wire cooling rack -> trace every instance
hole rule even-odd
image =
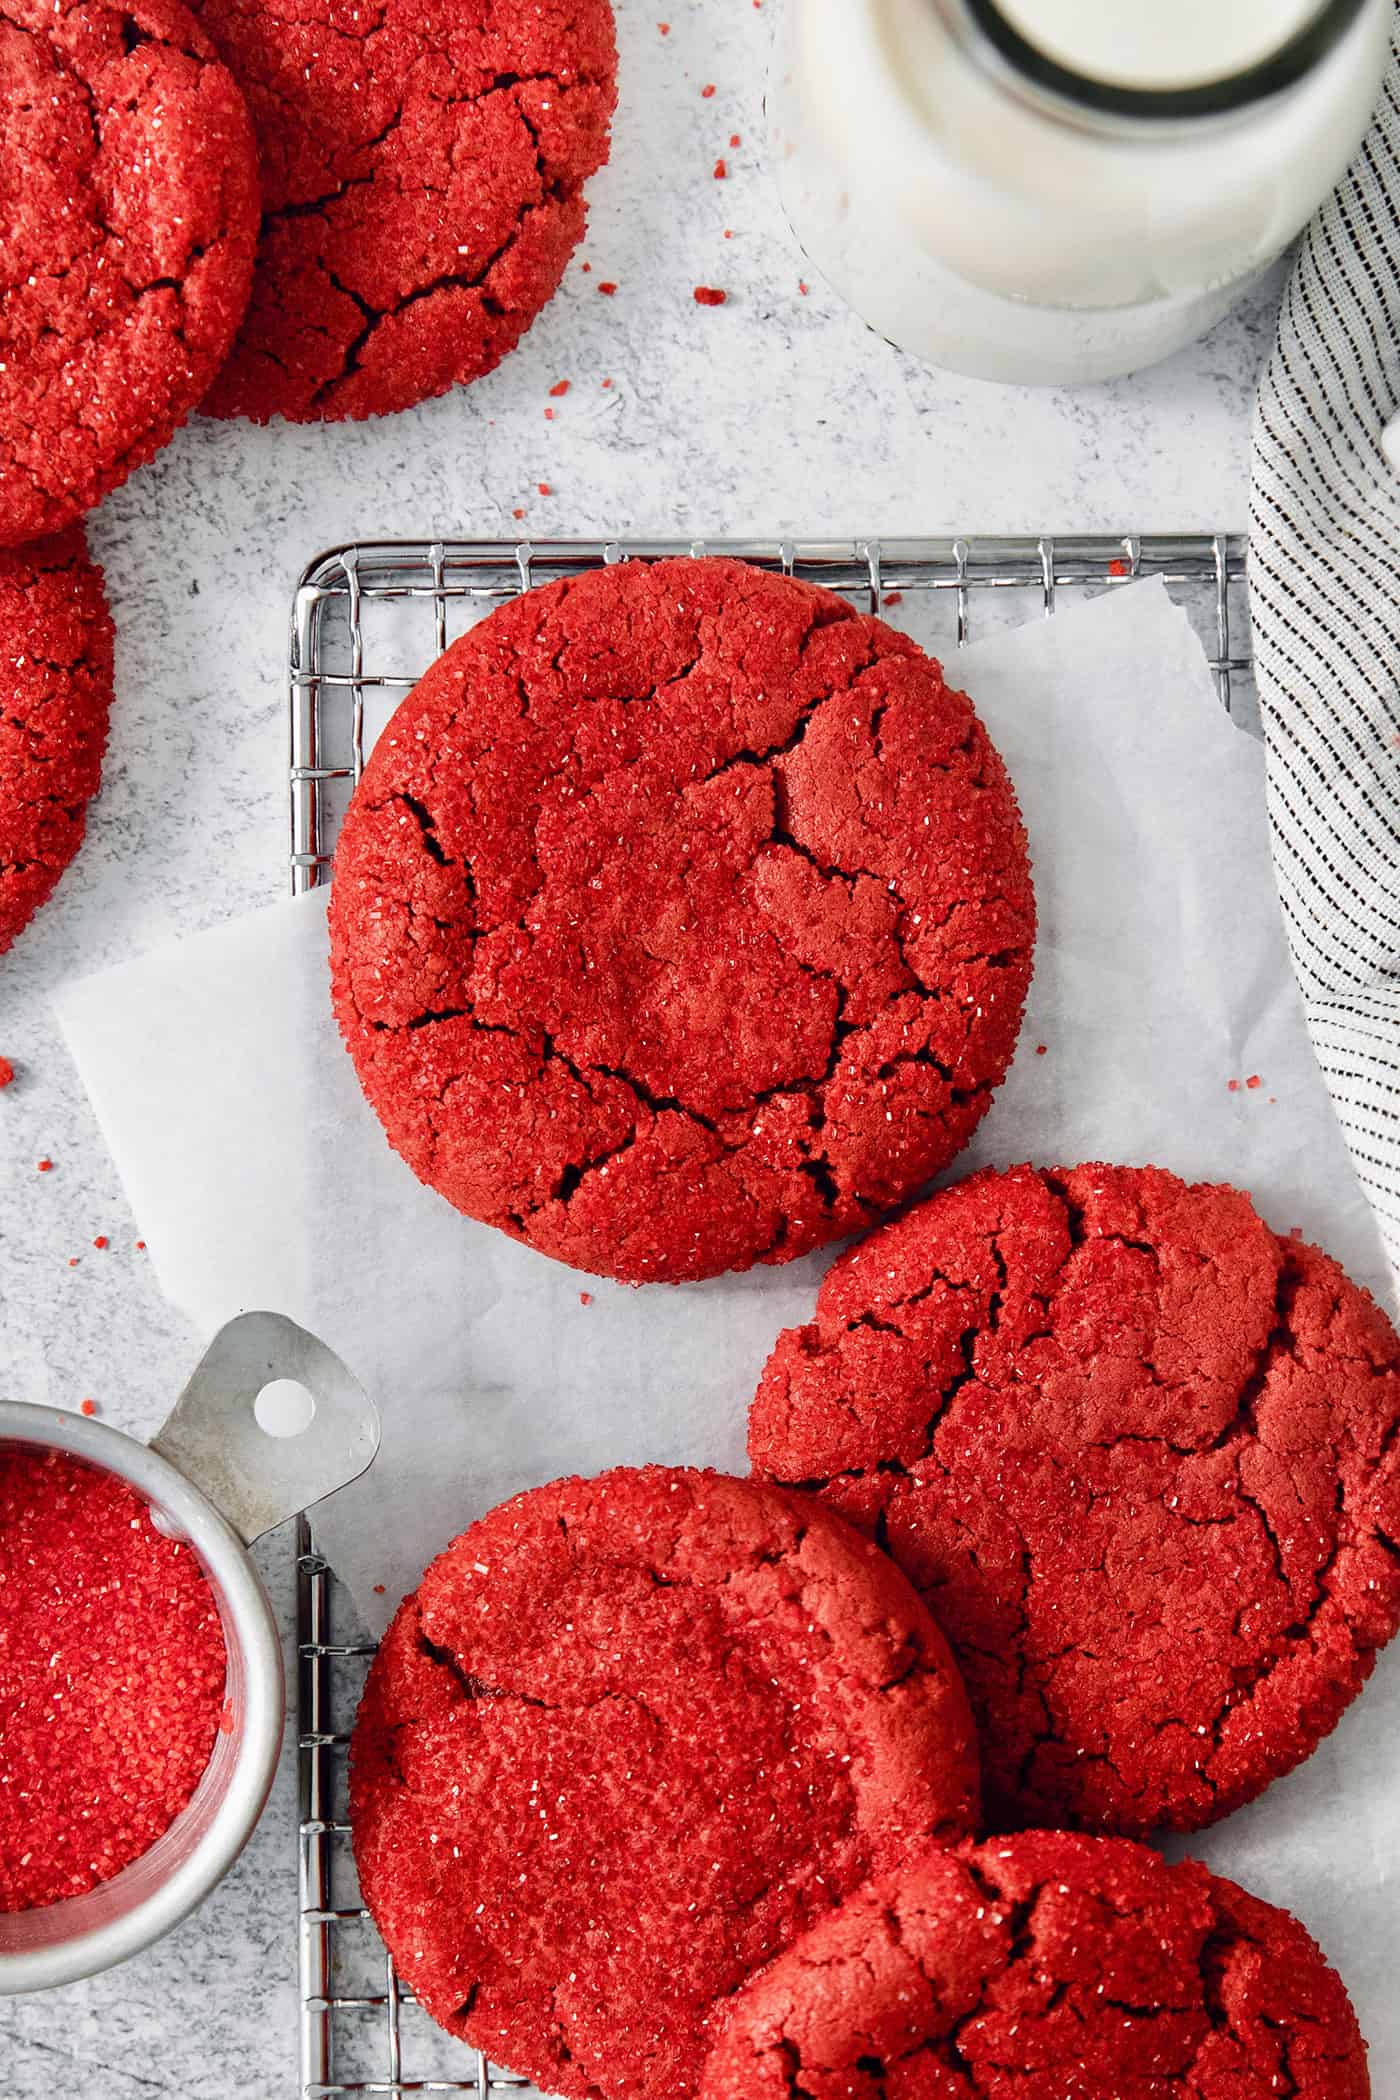
[[[876,541],[360,543],[322,554],[305,572],[294,600],[289,657],[291,880],[297,894],[326,882],[340,820],[367,754],[395,706],[438,653],[487,612],[523,589],[627,558],[724,553],[840,591],[862,609],[878,611],[944,658],[975,637],[1039,617],[1140,578],[1161,577],[1202,638],[1224,706],[1245,725],[1255,716],[1241,537],[1219,534]],[[300,2097],[309,2100],[345,2095],[504,2094],[527,2100],[533,2089],[438,2030],[414,2004],[360,1900],[346,1820],[345,1753],[363,1678],[374,1650],[303,1517],[298,1524],[299,1903]]]

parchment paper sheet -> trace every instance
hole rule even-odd
[[[704,1462],[743,1471],[745,1405],[776,1332],[808,1314],[823,1258],[696,1286],[636,1291],[569,1271],[455,1215],[388,1151],[334,1031],[326,988],[324,896],[316,894],[67,987],[58,1000],[62,1022],[166,1291],[204,1331],[249,1306],[282,1310],[324,1336],[372,1388],[384,1414],[384,1448],[370,1475],[317,1510],[318,1535],[376,1631],[431,1555],[472,1517],[519,1486],[624,1461]],[[1014,775],[1031,835],[1041,924],[1034,986],[1016,1065],[964,1164],[1113,1158],[1243,1184],[1276,1228],[1300,1226],[1389,1302],[1394,1287],[1305,1035],[1269,866],[1260,748],[1226,719],[1189,625],[1158,584],[1141,584],[966,650],[957,667]],[[1394,1656],[1326,1747],[1299,1773],[1191,1849],[1302,1915],[1346,1974],[1371,2042],[1377,2100],[1400,2093],[1400,1656]]]

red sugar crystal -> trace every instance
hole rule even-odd
[[[0,1452],[0,1913],[27,1910],[86,1892],[147,1851],[188,1803],[209,1760],[225,1692],[226,1658],[218,1612],[208,1583],[189,1545],[162,1536],[139,1497],[117,1478],[55,1451],[16,1447]]]
[[[705,286],[696,286],[693,293],[694,300],[698,305],[712,307],[724,305],[727,300],[727,293],[721,289]]]
[[[12,1063],[4,1057],[0,1057],[0,1089],[7,1087],[13,1082],[15,1074]]]

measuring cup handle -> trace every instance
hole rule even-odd
[[[314,1336],[283,1315],[254,1310],[230,1321],[215,1337],[150,1446],[190,1478],[249,1545],[269,1529],[358,1477],[371,1463],[379,1446],[380,1424],[376,1407],[339,1357]],[[254,1407],[265,1386],[285,1379],[305,1389],[313,1404],[309,1422],[296,1434],[273,1435],[260,1424]]]

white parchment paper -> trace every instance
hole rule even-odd
[[[823,1258],[689,1287],[634,1290],[571,1272],[453,1213],[388,1151],[336,1035],[326,990],[324,895],[284,904],[64,989],[61,1019],[166,1291],[206,1331],[250,1306],[290,1313],[337,1348],[376,1395],[384,1417],[384,1447],[370,1475],[317,1510],[317,1534],[377,1631],[432,1554],[479,1512],[522,1485],[624,1461],[704,1462],[743,1471],[746,1403],[776,1332],[808,1314]],[[963,1163],[1154,1161],[1191,1178],[1227,1179],[1249,1188],[1272,1225],[1317,1239],[1388,1303],[1394,1287],[1304,1031],[1270,872],[1259,747],[1225,718],[1190,626],[1158,584],[1141,584],[966,650],[957,667],[1015,777],[1031,836],[1041,925],[1034,983],[1017,1063]],[[1371,2040],[1377,2096],[1400,2092],[1395,1893],[1400,1874],[1400,1657],[1304,1769],[1191,1848],[1304,1917],[1345,1973]]]

